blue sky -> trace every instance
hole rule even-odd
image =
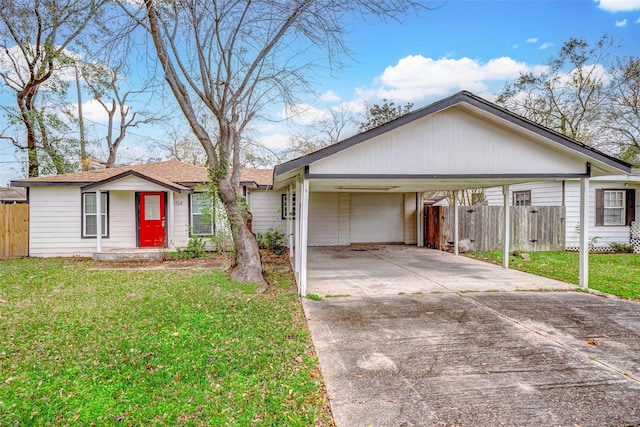
[[[640,56],[640,0],[518,1],[449,0],[428,2],[435,10],[425,10],[418,16],[405,17],[403,23],[392,22],[372,24],[355,19],[350,23],[346,41],[353,53],[353,59],[347,61],[348,66],[338,73],[315,76],[316,92],[301,100],[306,113],[296,119],[300,122],[307,123],[324,115],[328,109],[345,108],[355,111],[361,109],[364,101],[379,102],[384,98],[399,104],[410,102],[417,108],[461,90],[467,90],[490,99],[509,81],[517,77],[519,72],[541,66],[571,37],[582,38],[593,44],[604,34],[610,34],[621,46],[616,55]],[[284,148],[291,130],[285,121],[257,124],[254,136],[272,149]],[[6,184],[8,180],[22,177],[13,148],[0,141],[0,185]],[[153,135],[153,130],[136,129],[124,146],[121,158],[127,159],[126,150],[138,153],[152,151],[139,135]],[[7,102],[7,92],[0,92],[3,103]],[[162,132],[156,132],[157,138],[162,138]]]
[[[572,37],[585,39],[592,45],[605,34],[611,35],[621,47],[614,54],[640,56],[640,0],[567,1],[549,0],[522,1],[516,0],[489,1],[477,0],[450,0],[428,4],[436,9],[424,11],[418,16],[410,16],[401,23],[394,22],[373,25],[365,22],[352,22],[346,39],[354,54],[349,66],[336,76],[318,76],[320,83],[314,98],[309,98],[299,110],[307,112],[295,120],[307,123],[325,114],[327,109],[337,108],[341,105],[353,110],[363,107],[363,101],[376,102],[387,99],[399,105],[412,101],[415,109],[464,89],[492,100],[505,84],[518,76],[520,72],[543,66],[551,55],[555,55],[562,44]],[[286,146],[287,129],[283,126],[273,126],[261,136],[265,144],[276,148]]]

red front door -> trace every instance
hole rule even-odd
[[[166,242],[165,233],[165,192],[145,192],[139,194],[139,247],[164,247]]]

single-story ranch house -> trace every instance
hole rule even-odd
[[[509,205],[510,186],[528,182],[578,180],[580,184],[580,224],[587,224],[588,214],[585,202],[591,177],[630,174],[630,165],[525,119],[468,92],[460,92],[380,126],[299,158],[276,166],[270,181],[258,171],[254,177],[243,176],[242,183],[253,217],[253,228],[256,233],[271,227],[282,227],[286,232],[300,292],[306,294],[306,267],[307,247],[315,245],[347,245],[361,243],[400,243],[423,246],[423,193],[437,191],[457,191],[469,188],[502,187],[504,205]],[[176,161],[15,181],[13,185],[29,188],[30,216],[30,252],[31,256],[88,255],[109,248],[132,248],[150,246],[180,247],[187,244],[190,226],[199,230],[197,197],[193,196],[195,186],[206,180],[203,170]],[[582,249],[580,275],[582,286],[587,284],[587,252]],[[580,242],[582,248],[588,248],[588,227],[581,227]],[[505,268],[508,264],[509,229],[504,227]],[[505,224],[509,224],[509,209],[505,209]],[[456,254],[458,236],[456,228],[454,235]]]
[[[197,195],[209,179],[206,168],[173,160],[162,162],[16,180],[11,184],[27,188],[29,205],[29,255],[35,257],[62,256],[92,256],[96,253],[137,248],[164,248],[171,249],[185,247],[192,233],[205,237],[211,236],[216,228],[226,229],[224,215],[217,215],[217,225],[201,219],[202,203],[211,203]],[[272,170],[247,169],[242,172],[241,183],[242,191],[252,205],[254,232],[263,232],[272,227],[285,227],[279,211],[281,199],[275,192],[266,192],[272,181]]]

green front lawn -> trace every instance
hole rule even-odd
[[[0,262],[0,426],[29,425],[288,425],[292,426],[331,425],[332,421],[309,334],[291,276],[273,269],[268,278],[275,285],[265,294],[256,294],[254,286],[230,283],[225,273],[217,271],[88,271],[94,262],[69,259],[26,259]]]
[[[589,254],[589,287],[603,292],[620,296],[626,298],[640,300],[640,254],[615,254]],[[510,267],[522,271],[571,283],[578,284],[578,271],[579,261],[577,252],[557,251],[559,252],[529,252],[531,260],[524,260],[519,257],[510,257]],[[502,264],[502,252],[478,252],[466,254],[467,256],[496,264]]]

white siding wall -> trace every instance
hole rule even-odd
[[[96,244],[95,239],[81,239],[81,195],[79,187],[53,187],[31,187],[29,193],[29,209],[30,213],[29,234],[29,248],[30,256],[38,257],[61,256],[91,256],[95,250]]]
[[[351,243],[350,226],[350,211],[351,207],[350,205],[351,193],[339,193],[339,224],[338,245],[348,245]]]
[[[513,205],[513,191],[524,191],[531,190],[531,204],[538,206],[562,206],[562,182],[554,181],[542,181],[540,182],[527,183],[510,185],[509,199],[510,205]],[[494,187],[485,190],[485,195],[488,205],[493,205],[502,206],[503,202],[502,187]]]
[[[309,217],[308,240],[309,246],[328,246],[339,245],[341,241],[340,230],[341,232],[340,203],[340,193],[317,193],[315,192],[310,194],[309,203]]]
[[[190,222],[189,213],[189,194],[184,194],[174,193],[174,235],[173,244],[178,248],[186,247],[189,239],[189,226]]]
[[[256,190],[249,193],[249,207],[252,214],[252,229],[254,233],[263,233],[267,231],[271,228],[276,228],[283,232],[286,232],[286,222],[282,218],[281,196],[286,193],[282,191],[274,191]]]
[[[588,217],[589,229],[589,235],[590,239],[596,237],[595,246],[606,246],[611,243],[621,243],[628,244],[630,240],[630,227],[624,226],[595,226],[595,191],[600,188],[611,189],[636,189],[636,203],[635,210],[636,216],[635,221],[640,220],[640,184],[636,183],[629,183],[629,187],[625,187],[625,183],[612,181],[607,182],[593,179],[590,181]],[[580,203],[580,183],[576,181],[568,181],[566,185],[566,248],[579,247],[579,232],[578,228],[579,223]]]
[[[405,193],[404,196],[404,244],[417,244],[416,227],[416,193]]]
[[[595,191],[600,188],[611,189],[636,189],[636,221],[640,219],[640,183],[629,182],[627,188],[624,181],[605,181],[606,178],[595,178],[590,180],[589,201],[588,209],[589,237],[596,238],[595,246],[606,246],[612,242],[629,244],[630,233],[629,226],[595,226]],[[579,248],[580,183],[576,180],[568,180],[565,185],[566,227],[565,225],[566,248]],[[531,190],[532,205],[545,206],[562,206],[562,182],[553,182],[549,181],[514,185],[510,186],[510,200],[512,204],[512,191],[518,191]],[[489,205],[502,205],[502,188],[491,188],[486,190],[487,201]]]
[[[130,176],[111,182],[110,182],[96,188],[102,191],[111,191],[113,190],[138,192],[143,191],[155,191],[162,192],[166,191],[166,188],[135,176]]]
[[[53,187],[31,187],[30,192],[30,256],[37,257],[64,256],[92,256],[96,249],[96,238],[82,238],[81,197],[80,187]],[[101,239],[102,250],[132,248],[137,248],[135,192],[110,189],[109,194],[109,237]],[[177,247],[186,246],[188,239],[188,196],[184,194],[174,194],[174,217],[174,242]]]

